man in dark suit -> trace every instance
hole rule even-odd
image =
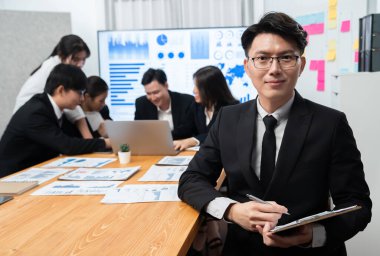
[[[173,139],[178,139],[187,138],[193,135],[193,131],[186,124],[190,117],[190,109],[191,105],[194,101],[194,97],[190,95],[173,92],[168,89],[167,77],[163,70],[150,68],[143,74],[142,82],[146,95],[136,99],[135,105],[136,109],[135,114],[135,120],[167,120],[172,131]]]
[[[180,180],[178,193],[180,198],[202,213],[230,221],[223,255],[346,255],[344,242],[365,228],[370,221],[372,204],[369,195],[369,189],[364,178],[363,167],[353,134],[344,113],[319,105],[301,97],[294,89],[307,60],[302,56],[307,43],[307,34],[297,22],[285,14],[272,12],[265,15],[258,24],[250,26],[242,35],[242,44],[247,58],[244,62],[245,70],[258,92],[258,99],[242,104],[222,108],[204,144],[194,158]],[[273,233],[269,230],[278,224],[284,224],[299,218],[330,209],[329,204],[330,197],[336,209],[360,204],[362,209],[322,221],[305,225],[283,233]],[[226,196],[215,190],[214,186],[223,167],[228,178],[228,191]],[[245,194],[250,194],[272,203],[265,204],[248,200]],[[273,121],[274,128],[269,128],[268,119]],[[267,148],[271,145],[275,146],[272,151]],[[287,211],[292,215],[284,215]]]
[[[12,117],[0,141],[0,177],[5,176],[42,162],[62,154],[73,155],[100,151],[110,147],[110,143],[108,139],[86,139],[70,137],[62,132],[61,127],[61,121],[63,109],[74,109],[80,102],[83,90],[85,89],[87,78],[81,69],[71,65],[59,64],[53,69],[48,78],[45,86],[44,93],[35,95],[18,110]]]

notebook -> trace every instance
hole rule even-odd
[[[19,195],[37,186],[38,184],[38,182],[37,181],[27,182],[8,182],[0,181],[0,195]]]
[[[120,144],[129,144],[132,155],[175,155],[179,153],[179,151],[174,150],[173,141],[168,121],[156,120],[147,120],[125,121],[114,121],[106,120],[105,126],[111,142],[113,153],[118,153]]]

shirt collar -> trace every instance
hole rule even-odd
[[[293,94],[291,98],[283,105],[277,109],[272,113],[267,113],[260,104],[259,101],[259,97],[257,100],[257,107],[258,113],[261,118],[263,118],[267,115],[271,115],[277,119],[277,121],[281,121],[282,120],[287,119],[290,111],[290,109],[294,101],[295,95],[294,91]]]
[[[161,112],[168,114],[172,113],[171,112],[171,102],[170,100],[169,107],[167,110],[161,110],[158,106],[157,109],[160,113]]]
[[[63,113],[63,110],[62,112],[56,103],[53,99],[51,95],[47,94],[48,98],[50,102],[53,107],[55,115],[56,115],[57,119],[60,119],[62,117]]]

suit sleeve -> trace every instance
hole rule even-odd
[[[196,154],[186,170],[181,177],[179,182],[178,195],[181,199],[197,210],[201,212],[208,203],[217,197],[221,197],[223,196],[219,191],[215,190],[216,181],[220,175],[222,167],[219,146],[218,129],[220,124],[220,120],[222,115],[222,111],[220,111],[216,120],[215,124],[211,129],[205,142],[198,153]]]
[[[34,113],[28,117],[30,120],[25,130],[25,134],[32,140],[37,142],[45,146],[63,154],[71,155],[89,153],[96,151],[105,151],[105,141],[101,139],[86,139],[71,137],[65,134],[60,128],[60,127],[51,120],[46,113]]]
[[[323,224],[325,225],[327,236],[326,246],[329,246],[346,241],[365,228],[370,221],[371,217],[371,211],[372,203],[369,197],[369,189],[364,177],[363,165],[360,158],[360,153],[358,149],[351,129],[344,114],[342,114],[335,131],[332,149],[331,167],[329,177],[329,184],[331,196],[335,205],[335,209],[346,207],[356,204],[362,206],[362,209],[326,220]]]

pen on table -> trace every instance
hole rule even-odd
[[[270,204],[272,203],[263,200],[259,198],[249,194],[246,194],[247,197],[252,201],[258,202],[264,204]],[[285,213],[283,214],[290,215],[290,213],[289,213]]]

